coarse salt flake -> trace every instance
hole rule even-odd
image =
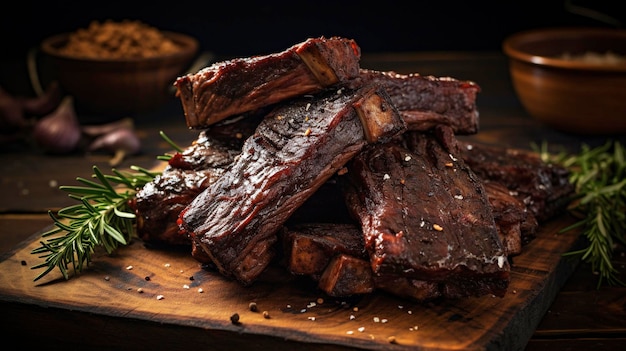
[[[505,257],[503,256],[498,256],[498,266],[499,268],[503,268],[505,261]]]
[[[386,180],[390,179],[390,178],[389,174],[384,174],[383,179]]]
[[[126,267],[126,270],[132,270],[134,267],[131,265],[130,265]]]
[[[156,298],[157,300],[161,300],[164,299],[164,295],[157,295]]]
[[[191,287],[189,285],[185,284],[183,286],[184,289],[188,289]]]

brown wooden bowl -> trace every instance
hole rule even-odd
[[[110,114],[115,117],[125,114],[132,114],[150,111],[162,106],[167,100],[173,97],[171,89],[174,81],[190,64],[198,50],[199,44],[195,38],[183,34],[164,31],[163,34],[180,46],[180,51],[159,56],[143,58],[81,58],[64,55],[58,51],[68,40],[69,33],[60,34],[45,39],[40,46],[50,72],[50,80],[58,80],[61,86],[68,94],[73,96],[76,106],[89,113],[101,115]]]
[[[521,103],[530,115],[549,126],[561,131],[584,135],[626,134],[626,30],[606,28],[546,28],[526,31],[510,35],[503,43],[503,51],[508,56],[512,83]]]

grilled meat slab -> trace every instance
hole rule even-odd
[[[300,95],[320,92],[326,87],[358,76],[359,72],[360,49],[354,40],[337,37],[326,38],[320,37],[306,40],[281,52],[268,55],[239,58],[216,63],[196,72],[178,78],[174,84],[177,89],[177,94],[181,101],[188,127],[196,129],[207,127],[223,119],[270,105]]]
[[[503,296],[508,286],[510,267],[502,245],[484,187],[478,178],[456,153],[455,139],[449,128],[436,128],[437,133],[406,132],[404,136],[407,141],[405,145],[393,142],[368,146],[348,164],[348,172],[341,178],[345,186],[346,202],[362,226],[365,245],[375,275],[410,278],[421,281],[438,282],[443,296],[454,298],[490,294]]]
[[[254,130],[260,121],[262,114],[244,116],[236,123],[218,124],[200,132],[198,138],[188,147],[181,152],[175,153],[161,173],[152,181],[139,189],[130,204],[137,217],[137,235],[147,243],[162,245],[190,245],[191,242],[187,235],[181,234],[177,221],[179,214],[197,195],[218,178],[233,161],[236,155],[240,153],[243,142]]]
[[[338,297],[347,297],[371,292],[375,290],[383,290],[396,295],[418,301],[426,301],[440,296],[437,282],[429,282],[398,276],[373,274],[368,254],[364,247],[362,230],[359,225],[352,223],[309,222],[284,227],[280,235],[284,250],[284,263],[289,273],[297,275],[305,275],[318,282],[318,288],[331,296]]]
[[[368,255],[364,248],[362,234],[360,227],[354,224],[342,223],[314,222],[316,223],[302,223],[282,228],[280,237],[282,242],[286,269],[293,275],[306,275],[317,280],[328,265],[332,257],[342,254],[368,260]]]
[[[384,88],[389,94],[394,104],[400,112],[409,130],[420,131],[426,131],[438,125],[445,125],[451,127],[455,134],[463,135],[477,134],[479,126],[479,115],[476,101],[477,95],[480,91],[480,87],[475,82],[459,80],[449,77],[442,77],[424,76],[416,73],[410,74],[400,74],[388,71],[379,71],[362,68],[359,77],[349,82],[351,86],[362,84],[376,84]]]
[[[539,223],[544,222],[563,212],[570,201],[574,191],[574,187],[569,181],[570,172],[565,168],[556,164],[544,162],[538,153],[525,150],[479,143],[460,142],[461,156],[477,175],[485,181],[496,182],[500,183],[510,190],[512,194],[526,205],[529,212],[533,214]]]
[[[317,96],[305,96],[281,105],[266,116],[252,136],[245,141],[241,153],[226,172],[193,200],[180,215],[181,228],[187,232],[195,243],[209,256],[219,271],[227,276],[233,277],[245,285],[252,283],[270,262],[274,255],[274,245],[277,240],[277,232],[295,210],[304,202],[339,169],[370,142],[387,140],[404,132],[406,126],[384,91],[375,87],[364,87],[355,91],[342,90],[328,90]]]

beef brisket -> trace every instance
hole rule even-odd
[[[253,135],[245,141],[241,153],[226,172],[202,192],[181,212],[180,219],[181,228],[187,232],[195,243],[208,255],[221,273],[239,280],[244,286],[252,283],[271,261],[274,256],[274,245],[277,240],[276,233],[294,211],[337,171],[366,145],[377,139],[386,140],[403,133],[406,127],[385,91],[374,87],[364,87],[355,91],[341,90],[328,90],[317,96],[304,96],[279,106],[265,117]]]
[[[325,38],[321,37],[308,39],[281,52],[268,55],[234,59],[216,63],[201,70],[178,78],[174,84],[183,107],[187,124],[191,128],[204,128],[226,118],[271,105],[305,94],[316,93],[330,86],[344,85],[353,90],[362,85],[377,84],[387,90],[410,130],[427,130],[436,125],[443,124],[451,126],[456,134],[475,134],[478,130],[478,113],[476,105],[476,96],[480,89],[476,83],[445,77],[423,76],[419,74],[402,74],[364,69],[359,66],[361,52],[354,40],[338,37]]]
[[[395,295],[423,302],[440,296],[437,282],[428,282],[404,277],[400,275],[374,275],[372,269],[367,252],[364,247],[363,236],[360,226],[354,223],[339,223],[314,222],[299,224],[282,228],[280,237],[284,248],[284,263],[288,271],[296,275],[305,275],[318,282],[318,288],[330,296],[339,297],[346,297],[354,295],[369,293],[377,289],[386,291]]]
[[[144,241],[180,245],[191,245],[194,259],[212,265],[224,275],[249,286],[264,271],[281,248],[289,273],[312,277],[326,294],[341,297],[381,290],[423,302],[440,296],[454,298],[491,294],[502,297],[508,289],[510,269],[507,257],[521,253],[523,243],[532,239],[539,223],[564,209],[573,191],[566,169],[543,163],[536,154],[513,149],[478,147],[458,141],[454,135],[474,134],[478,132],[477,83],[450,78],[377,71],[359,68],[360,48],[353,40],[338,37],[309,39],[278,53],[223,61],[177,79],[175,85],[190,129],[205,129],[191,147],[174,155],[160,176],[140,190],[131,204],[137,215],[137,232]],[[333,223],[309,222],[323,220]]]
[[[538,153],[526,150],[463,141],[460,148],[461,156],[477,175],[486,182],[497,182],[503,184],[510,192],[514,196],[524,203],[527,207],[528,211],[534,215],[539,223],[544,222],[565,210],[570,201],[574,191],[574,187],[569,180],[569,171],[560,165],[544,162]]]
[[[404,136],[407,142],[403,145],[393,142],[368,146],[348,164],[348,172],[342,177],[348,206],[360,221],[373,272],[379,276],[401,277],[430,282],[437,282],[442,295],[453,298],[489,294],[503,296],[508,286],[510,267],[498,234],[492,211],[484,187],[479,179],[457,154],[456,141],[450,128],[437,127],[430,133],[407,132]]]
[[[476,102],[477,95],[480,91],[480,87],[472,81],[463,81],[448,77],[442,77],[424,76],[416,73],[404,75],[393,72],[384,72],[366,69],[361,69],[361,73],[358,78],[348,82],[352,86],[360,84],[377,84],[387,90],[394,104],[398,109],[406,123],[409,130],[426,131],[438,125],[446,125],[451,127],[455,134],[464,135],[474,134],[478,132],[479,122],[479,115]]]
[[[483,182],[498,230],[498,234],[503,244],[506,255],[510,257],[521,253],[524,244],[527,243],[534,238],[539,224],[533,214],[529,211],[524,203],[512,195],[509,190],[500,183],[488,181]]]
[[[374,278],[369,261],[367,260],[344,254],[337,254],[331,258],[329,263],[319,280],[318,287],[327,294],[334,297],[342,297],[370,293],[374,291],[375,287]]]
[[[300,95],[319,92],[326,87],[358,76],[359,72],[360,48],[353,40],[336,37],[327,38],[321,37],[308,39],[281,52],[268,55],[234,59],[216,63],[201,70],[178,78],[174,84],[183,107],[187,124],[191,128],[204,128],[223,119],[266,106]]]
[[[177,222],[180,212],[203,190],[220,176],[240,152],[244,140],[251,135],[261,119],[261,114],[243,116],[237,123],[224,123],[215,125],[210,128],[199,133],[198,138],[188,147],[182,151],[175,153],[161,173],[137,192],[130,204],[136,215],[137,236],[148,243],[162,245],[191,245],[188,235],[181,234]]]
[[[193,145],[181,153],[177,153],[169,162],[163,172],[137,192],[131,205],[134,208],[137,220],[137,235],[147,242],[160,244],[183,245],[189,245],[190,241],[186,235],[181,235],[176,222],[179,214],[198,194],[219,177],[232,162],[238,151],[229,148],[202,133]]]
[[[361,228],[353,223],[310,222],[312,223],[301,223],[283,227],[280,232],[280,236],[284,257],[284,264],[290,273],[296,275],[305,275],[318,280],[328,265],[332,257],[341,254],[368,260],[368,255],[364,248]]]

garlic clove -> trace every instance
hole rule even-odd
[[[124,128],[133,130],[134,126],[134,122],[132,118],[126,116],[126,118],[103,124],[82,126],[81,128],[83,133],[91,137],[95,137],[110,133],[116,130]]]
[[[33,136],[36,144],[46,151],[52,153],[67,153],[74,150],[77,146],[81,137],[81,132],[79,122],[74,108],[73,97],[66,95],[54,111],[38,120],[35,124],[33,131]]]
[[[138,153],[141,148],[141,143],[139,138],[134,131],[129,128],[119,128],[97,137],[91,142],[88,148],[89,151],[103,150],[114,153],[114,157],[110,160],[109,164],[112,166],[116,166],[118,164],[124,159],[126,155],[132,155]]]

